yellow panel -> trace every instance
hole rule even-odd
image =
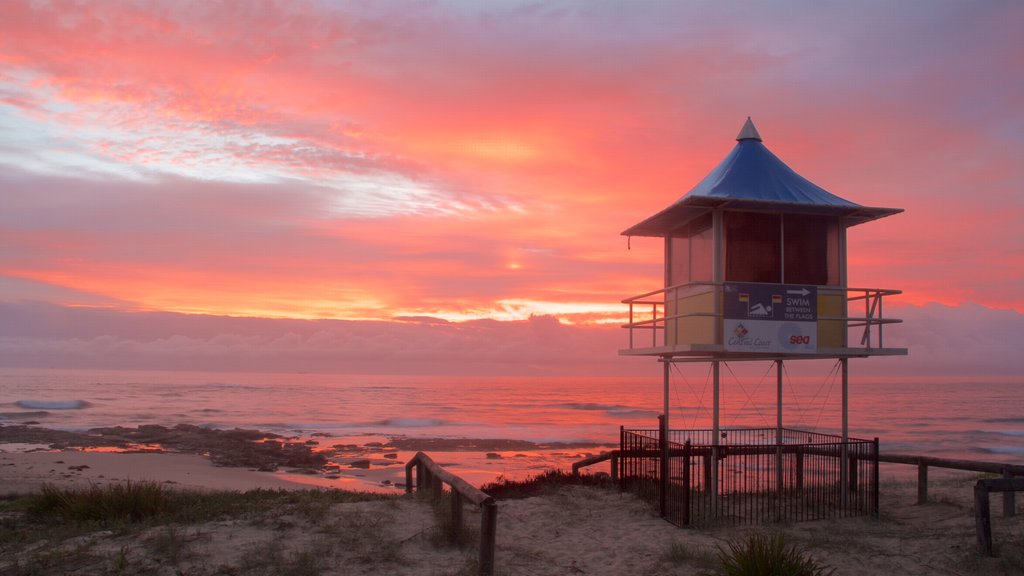
[[[671,320],[667,323],[666,340],[666,345],[687,344],[715,344],[715,337],[716,317],[710,316],[691,316]],[[672,299],[667,302],[667,315],[711,314],[715,313],[715,291],[708,291],[703,293]]]
[[[817,344],[819,348],[841,348],[846,346],[846,322],[841,320],[822,320],[821,318],[833,317],[846,317],[846,305],[845,294],[830,294],[818,292],[818,315]]]

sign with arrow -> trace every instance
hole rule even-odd
[[[725,282],[723,286],[723,345],[727,351],[769,353],[812,353],[816,351],[817,328],[817,286]]]

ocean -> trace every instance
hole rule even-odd
[[[434,458],[478,485],[500,476],[517,480],[555,467],[566,469],[578,458],[616,446],[621,426],[654,428],[663,405],[662,370],[653,361],[650,376],[629,378],[603,377],[510,377],[414,376],[0,369],[0,424],[36,423],[43,427],[81,432],[92,427],[189,424],[220,429],[253,428],[323,444],[380,442],[386,445],[389,438],[481,440],[477,449],[444,451]],[[849,415],[851,437],[880,438],[881,451],[1024,464],[1024,380],[970,381],[858,379],[851,375]],[[841,388],[835,368],[822,365],[795,373],[789,363],[783,385],[783,420],[786,427],[837,434],[840,428]],[[725,364],[721,388],[721,423],[723,427],[775,427],[777,387],[774,368],[768,363]],[[710,428],[713,396],[706,364],[674,368],[669,393],[672,428]],[[524,440],[538,445],[506,451],[484,439]],[[884,465],[883,477],[909,477],[916,472],[910,466]],[[380,483],[378,476],[346,478],[346,488]],[[394,485],[403,474],[399,464],[413,452],[402,452],[393,468]],[[306,479],[314,485],[339,485],[322,479]]]

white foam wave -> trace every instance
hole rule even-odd
[[[384,420],[372,423],[372,425],[402,427],[428,427],[441,426],[447,424],[444,420],[424,418],[421,419],[413,418],[390,418]]]

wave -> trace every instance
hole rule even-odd
[[[83,400],[52,401],[36,400],[20,400],[15,402],[18,407],[27,409],[44,410],[72,410],[83,409],[92,405],[88,402]]]
[[[1024,455],[1024,446],[993,446],[989,447],[981,448],[982,451],[987,453],[1003,455]]]
[[[589,403],[582,402],[580,403],[565,403],[553,405],[554,407],[574,410],[591,411],[604,411],[612,413],[615,413],[619,411],[626,411],[635,410],[635,407],[615,404]]]
[[[424,418],[419,419],[415,418],[389,418],[387,419],[369,423],[369,425],[376,426],[411,427],[426,427],[441,426],[449,423],[444,420]]]
[[[5,420],[37,418],[41,418],[49,415],[49,412],[45,411],[28,411],[26,412],[0,412],[0,420]]]
[[[1024,430],[982,430],[983,433],[999,435],[1017,437],[1024,437]]]
[[[1024,424],[1024,417],[1006,417],[1004,418],[991,418],[982,420],[983,422],[995,424]]]
[[[624,409],[608,410],[608,414],[610,415],[629,418],[657,418],[660,414],[660,412],[648,410],[622,408]]]

